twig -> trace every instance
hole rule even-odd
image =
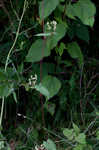
[[[51,131],[46,128],[44,128],[46,131],[59,138],[60,139],[64,140],[64,142],[65,142],[73,147],[75,147],[75,146],[72,142],[68,141],[69,140],[62,137],[59,135],[58,135],[55,133]]]
[[[81,69],[80,82],[80,99],[82,96],[82,92],[81,94],[82,86],[82,79],[84,64]],[[81,98],[80,103],[81,114],[81,118],[84,125],[83,113],[83,109],[82,100]]]
[[[99,77],[99,73],[96,73],[96,74],[92,76],[87,85],[87,87],[88,89],[93,79],[95,79],[98,75]]]
[[[10,56],[11,53],[16,43],[18,37],[21,24],[23,18],[27,5],[27,1],[25,0],[22,14],[19,24],[16,35],[15,40],[8,54],[5,65],[5,71],[6,73],[8,63]],[[2,98],[1,114],[0,115],[0,128],[2,124],[2,120],[4,108],[4,95]]]
[[[1,111],[0,118],[0,127],[1,129],[2,121],[3,114],[4,108],[4,98],[3,96],[2,101]],[[0,130],[0,132],[1,132],[1,131]]]
[[[14,8],[13,7],[12,1],[10,0],[11,7],[18,21],[20,20],[18,15]]]
[[[20,29],[22,20],[27,7],[27,1],[25,0],[23,10],[19,23],[19,25],[17,30],[15,39],[13,44],[10,50],[9,51],[6,61],[5,68],[5,73],[8,65],[8,63],[9,59],[13,49],[14,48],[17,41]]]
[[[86,96],[90,95],[96,88],[99,84],[99,82],[89,91],[91,92],[86,93]]]
[[[91,127],[92,128],[96,121],[98,117],[96,117],[89,125],[85,131],[84,132],[85,135]]]
[[[44,42],[42,49],[42,59],[40,61],[40,81],[42,81],[42,70],[43,58],[44,54],[45,40],[45,36],[43,36],[43,44]],[[41,93],[40,95],[41,106],[42,118],[43,126],[45,129],[45,121],[44,114],[44,110],[43,97]],[[42,16],[44,16],[44,0],[42,2]],[[44,18],[42,18],[42,30],[44,34]]]
[[[13,25],[13,23],[11,19],[10,15],[7,9],[6,8],[3,0],[0,1],[0,6],[7,15],[11,25]]]

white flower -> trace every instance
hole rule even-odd
[[[47,24],[47,29],[50,30],[51,30],[51,27],[48,21]]]
[[[50,30],[52,29],[54,32],[56,29],[57,22],[54,20],[53,21],[49,22],[51,23],[47,22],[47,29]]]
[[[35,73],[35,80],[37,80],[37,75]]]
[[[29,80],[29,85],[31,86],[32,83],[30,77]]]
[[[43,144],[39,145],[41,146],[37,146],[36,144],[35,149],[36,150],[46,150]]]
[[[58,23],[56,21],[52,21],[54,22],[52,23],[56,25]]]
[[[35,150],[39,150],[38,146],[36,144],[35,149]]]
[[[29,84],[30,88],[34,88],[35,85],[37,81],[37,75],[35,74],[34,78],[33,75],[30,76],[28,86]]]
[[[57,22],[53,20],[52,22],[53,26],[53,29],[55,32],[56,28]]]

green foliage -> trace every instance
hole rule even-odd
[[[56,53],[60,53],[59,54],[61,57],[64,51],[65,48],[66,50],[65,44],[64,43],[60,43],[60,46],[58,47],[56,47]]]
[[[86,137],[84,133],[80,133],[76,138],[75,136],[75,141],[76,141],[81,144],[86,144]]]
[[[50,102],[46,102],[45,105],[45,107],[49,113],[53,116],[55,112],[55,104],[54,104]]]
[[[72,40],[76,35],[79,39],[80,39],[85,41],[89,43],[89,39],[90,39],[88,27],[83,24],[79,21],[75,21],[71,24],[70,25],[70,26],[68,30],[68,34]]]
[[[99,129],[96,133],[97,140],[99,140]]]
[[[14,85],[15,83],[13,82],[12,77],[13,76],[13,79],[15,75],[14,76],[13,75],[11,75],[11,72],[9,72],[8,74],[6,73],[2,70],[0,71],[0,95],[2,98],[4,95],[5,97],[9,96],[10,94],[14,92]],[[17,77],[15,82],[17,81]],[[13,71],[12,74],[13,74]],[[9,70],[10,71],[10,70]],[[10,74],[9,74],[10,73]]]
[[[41,93],[46,97],[49,98],[49,94],[50,96],[48,89],[45,87],[40,83],[40,84],[35,86],[35,89]]]
[[[77,136],[80,132],[80,130],[77,125],[73,123],[73,128]]]
[[[78,128],[76,124],[73,123],[73,129],[69,129],[67,128],[63,130],[64,137],[65,136],[66,136],[68,140],[72,141],[73,143],[76,142],[77,142],[75,148],[72,150],[81,150],[79,149],[83,150],[84,146],[85,147],[87,142],[86,141],[86,135],[84,133],[80,133],[80,129]]]
[[[50,55],[50,51],[49,50],[46,46],[44,41],[40,39],[39,39],[34,43],[33,43],[29,51],[27,56],[26,57],[26,61],[29,62],[35,62],[40,61],[43,57],[48,56]],[[44,54],[43,56],[42,54],[42,46],[44,49],[43,55]]]
[[[46,76],[42,81],[43,82],[41,82],[44,87],[48,90],[49,94],[47,97],[47,101],[48,100],[54,96],[58,93],[61,87],[61,82],[55,77],[50,76]]]
[[[48,17],[54,10],[57,6],[59,4],[59,0],[53,0],[55,1],[51,0],[50,1],[48,0],[44,1],[43,3],[43,0],[40,4],[39,9],[39,14],[41,19]],[[52,4],[53,4],[53,5],[52,6]]]
[[[39,149],[52,150],[99,150],[99,129],[98,131],[99,123],[99,108],[98,104],[99,96],[99,70],[98,51],[99,47],[98,36],[98,25],[97,23],[98,13],[96,13],[96,7],[98,12],[99,1],[96,2],[89,0],[23,0],[19,1],[15,0],[8,0],[8,3],[0,1],[0,29],[0,85],[0,126],[2,127],[0,130],[0,149],[5,150],[15,149],[18,150],[35,150]],[[62,128],[63,134],[61,131]]]
[[[79,46],[76,42],[71,42],[73,43],[69,43],[66,48],[67,48],[67,50],[71,57],[75,59],[78,59],[78,63],[80,68],[83,64],[83,55]]]
[[[64,37],[67,30],[67,27],[63,25],[65,24],[57,24],[55,34],[49,37],[48,36],[47,43],[48,49],[50,49],[50,50],[54,48],[60,40]]]
[[[44,147],[48,150],[56,150],[56,146],[52,140],[51,139],[47,139],[49,140],[43,142]]]
[[[73,129],[67,129],[69,128],[63,130],[64,137],[65,135],[69,140],[73,140],[74,136]]]
[[[96,14],[96,9],[93,3],[89,0],[79,0],[78,2],[72,5],[73,4],[69,4],[66,9],[66,15],[71,18],[73,19],[77,19],[74,17],[77,17],[81,20],[83,24],[88,25],[92,27],[94,23],[95,19],[94,21],[95,12]]]

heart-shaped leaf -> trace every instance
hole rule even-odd
[[[32,45],[29,51],[27,56],[26,57],[26,62],[36,62],[41,60],[42,58],[50,55],[50,52],[46,45],[45,41],[41,39],[39,39],[35,41]]]
[[[72,5],[72,4],[67,5],[66,10],[66,15],[71,18],[73,19],[77,19],[74,17],[77,17],[81,20],[83,24],[88,25],[92,27],[94,23],[94,17],[96,12],[96,8],[95,5],[90,1],[92,0],[79,0],[78,2]]]
[[[48,17],[53,11],[57,6],[59,4],[59,0],[45,0],[41,2],[40,1],[39,11],[39,15],[41,19]]]

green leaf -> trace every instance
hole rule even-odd
[[[66,128],[63,130],[64,137],[65,135],[69,140],[73,140],[74,135],[73,130],[74,129],[70,129]]]
[[[47,44],[49,50],[50,48],[50,50],[54,48],[61,39],[65,36],[67,29],[67,27],[63,24],[57,24],[56,29],[56,34],[54,34],[51,36],[47,38]]]
[[[99,116],[99,112],[96,112],[96,116]]]
[[[18,102],[17,99],[16,93],[13,91],[12,95],[13,93],[13,97],[16,103]]]
[[[81,21],[76,20],[78,21],[73,21],[72,25],[71,23],[68,31],[69,38],[70,36],[71,39],[75,38],[73,37],[76,36],[82,40],[87,41],[85,42],[89,43],[89,38],[90,40],[88,27],[81,23]]]
[[[47,88],[45,87],[40,83],[39,85],[35,85],[35,89],[45,96],[45,97],[49,98],[50,94]]]
[[[23,61],[18,67],[17,71],[18,69],[18,73],[22,73],[24,68],[24,66]]]
[[[89,36],[89,32],[87,27],[83,25],[79,24],[75,31],[76,32],[76,36],[82,40],[87,41],[85,42],[89,43],[89,38],[90,40]]]
[[[41,3],[40,1],[39,10],[39,15],[41,19],[48,17],[55,9],[58,5],[59,4],[59,0],[44,0],[44,3],[43,0]],[[43,11],[44,11],[44,12],[43,13]]]
[[[49,75],[47,76],[45,76],[41,83],[48,91],[49,92],[49,96],[47,96],[47,99],[49,99],[56,95],[61,87],[61,82],[55,77],[53,77]]]
[[[46,57],[50,55],[50,50],[54,48],[57,44],[60,39],[65,36],[66,31],[66,27],[62,24],[58,24],[56,29],[56,33],[48,37],[46,41],[45,41],[41,39],[36,40],[32,45],[29,51],[27,56],[26,57],[26,62],[35,62],[39,61],[44,57]]]
[[[88,25],[92,27],[94,23],[94,17],[96,12],[96,8],[95,5],[90,1],[92,0],[79,0],[78,2],[72,5],[72,4],[67,5],[66,10],[66,15],[71,18],[73,19],[77,19],[74,17],[77,17],[81,20],[83,24]]]
[[[16,71],[14,68],[9,68],[8,66],[6,73],[3,67],[2,70],[0,67],[0,96],[3,97],[3,96],[6,97],[10,95],[10,94],[14,92],[14,88],[17,88],[19,81],[18,83],[18,79]]]
[[[0,69],[0,97],[6,96],[4,97],[6,97],[12,93],[13,89],[13,83],[10,83],[8,79],[7,73],[3,72],[3,70],[1,71]]]
[[[12,84],[7,81],[6,81],[2,83],[0,83],[0,97],[6,97],[10,95],[13,91],[14,90],[13,87],[13,82]]]
[[[34,42],[29,50],[28,55],[26,57],[26,62],[35,62],[39,61],[44,57],[46,57],[50,55],[50,51],[48,49],[44,40],[40,39],[39,39]]]
[[[45,103],[45,107],[49,113],[53,116],[55,112],[55,104],[52,103],[48,101]]]
[[[61,64],[67,65],[65,66],[68,67],[72,66],[72,62],[68,60],[64,60],[60,62],[62,63]]]
[[[80,132],[80,130],[77,125],[73,123],[73,128],[77,136]]]
[[[66,48],[67,48],[67,50],[71,57],[75,59],[78,59],[78,63],[80,68],[83,64],[83,55],[79,46],[76,42],[71,42],[73,43],[69,43]]]
[[[59,54],[61,57],[63,53],[65,48],[65,44],[62,42],[61,42],[59,47],[56,48],[56,52],[59,53]]]
[[[86,137],[84,133],[80,133],[76,138],[75,136],[75,141],[81,144],[86,144]]]
[[[79,145],[77,144],[78,145],[74,148],[72,149],[75,150],[84,150],[83,147],[84,149],[84,145],[80,144]]]
[[[56,146],[54,142],[52,140],[48,139],[47,142],[45,141],[44,140],[43,144],[46,150],[56,150]]]
[[[99,139],[99,128],[97,132],[96,133],[96,137],[98,141]]]
[[[2,71],[0,69],[0,82],[7,79],[7,78],[6,74]]]

